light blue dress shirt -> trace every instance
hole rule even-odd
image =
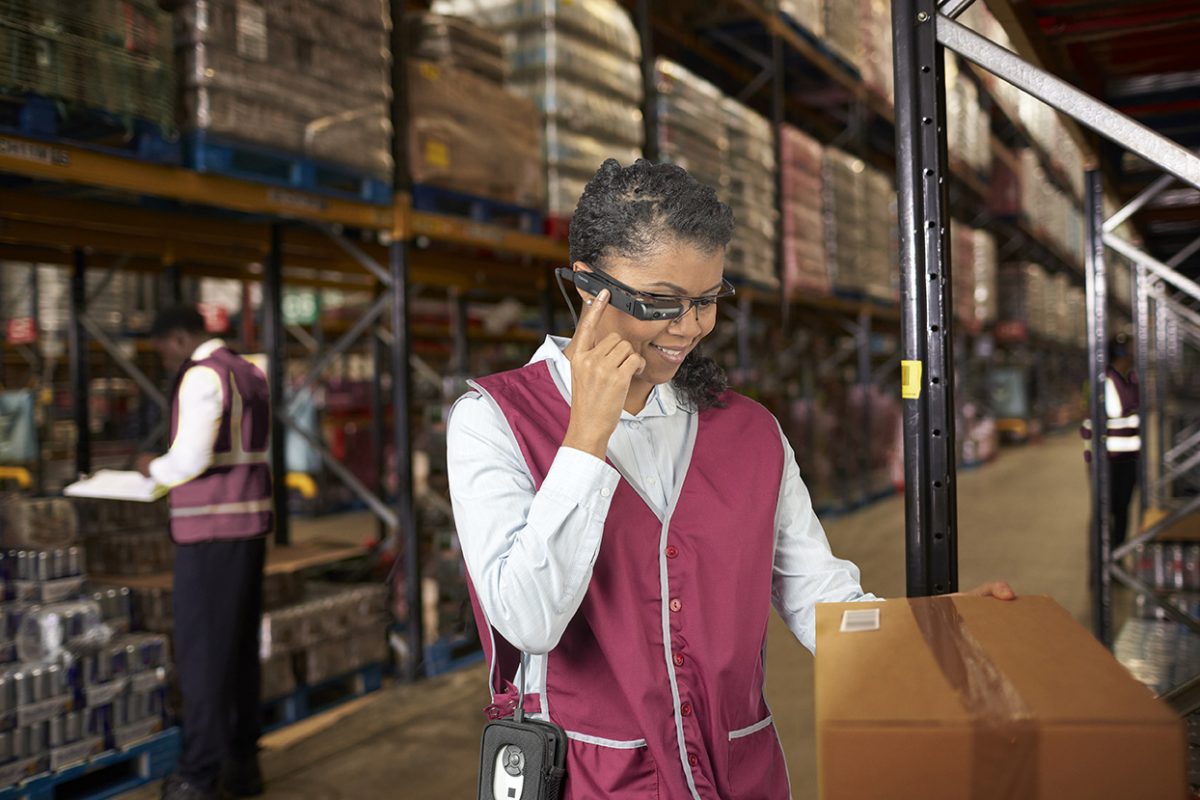
[[[623,411],[607,453],[615,468],[590,454],[562,446],[538,491],[508,424],[491,400],[473,391],[454,404],[448,422],[448,476],[458,536],[479,601],[492,626],[514,646],[532,654],[526,691],[537,692],[543,688],[547,654],[554,648],[584,598],[602,542],[605,521],[616,486],[623,477],[660,513],[666,508],[684,458],[688,429],[696,416],[678,404],[674,389],[667,383],[654,387],[643,410],[635,415]],[[815,650],[815,604],[879,599],[862,591],[858,567],[833,555],[800,474],[790,445],[780,429],[786,464],[776,511],[776,543],[772,587],[773,605],[793,633],[808,650]],[[547,361],[564,399],[570,404],[571,364],[563,352],[570,340],[549,336],[529,362]]]

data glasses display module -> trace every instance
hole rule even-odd
[[[683,316],[694,307],[702,310],[713,304],[719,299],[735,295],[735,288],[727,281],[723,280],[721,289],[717,294],[703,297],[686,297],[645,293],[634,290],[602,272],[560,268],[556,270],[557,278],[571,282],[586,294],[597,295],[604,289],[608,289],[610,293],[609,305],[641,321],[673,321]]]

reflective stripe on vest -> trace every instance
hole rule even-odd
[[[172,508],[170,514],[171,518],[179,518],[223,514],[243,514],[268,512],[273,509],[272,499],[213,504],[178,508]]]

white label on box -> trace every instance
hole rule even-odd
[[[22,727],[47,721],[71,710],[73,704],[70,695],[64,696],[43,701],[19,708],[17,714],[18,726]]]
[[[69,766],[85,761],[92,755],[100,752],[103,748],[103,741],[99,736],[84,740],[52,750],[50,754],[50,771],[57,771]]]
[[[237,4],[237,41],[236,46],[238,57],[259,62],[266,62],[268,57],[266,10],[257,2],[250,0],[240,0]]]
[[[115,730],[113,734],[114,743],[117,748],[124,749],[163,730],[162,720],[156,718],[152,718],[143,721],[131,724]]]
[[[0,769],[0,785],[7,787],[11,787],[23,779],[33,774],[37,771],[39,758],[31,758],[9,764]]]
[[[160,667],[153,670],[138,673],[132,676],[129,680],[129,684],[132,691],[137,692],[144,692],[153,690],[159,688],[165,684],[166,680],[165,668]]]
[[[844,612],[840,629],[841,633],[850,633],[875,631],[880,629],[880,608],[859,610],[848,610]]]
[[[95,707],[108,704],[126,689],[126,680],[122,678],[110,682],[88,686],[85,692],[88,707]]]

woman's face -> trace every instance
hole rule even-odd
[[[717,304],[713,303],[698,311],[694,307],[675,322],[642,321],[613,308],[606,309],[597,326],[597,341],[614,332],[634,346],[635,351],[645,359],[646,367],[635,381],[652,385],[666,383],[672,380],[686,356],[713,330],[717,319]],[[688,244],[665,246],[657,254],[643,259],[633,260],[617,257],[607,258],[600,270],[633,289],[653,294],[698,297],[717,293],[721,287],[725,256],[724,247],[707,253]],[[577,262],[574,269],[590,269],[589,265]],[[580,293],[585,300],[591,296]]]

